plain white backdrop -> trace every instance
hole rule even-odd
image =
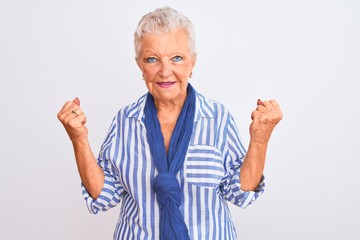
[[[135,100],[147,90],[134,60],[133,33],[141,16],[158,7],[171,6],[189,17],[196,27],[198,59],[191,82],[201,93],[226,105],[235,117],[243,139],[247,144],[251,112],[256,105],[256,99],[276,98],[282,106],[284,118],[275,131],[270,143],[265,172],[267,189],[261,198],[245,210],[230,205],[239,239],[251,240],[270,239],[284,240],[325,239],[355,239],[359,236],[360,194],[358,189],[360,134],[360,115],[357,98],[360,92],[360,2],[356,0],[250,1],[154,1],[32,0],[0,0],[0,154],[1,158],[0,175],[0,239],[111,239],[119,211],[118,207],[108,212],[94,215],[88,213],[81,194],[80,183],[70,141],[56,115],[65,101],[78,97],[87,116],[91,145],[96,156],[112,119],[118,109]]]

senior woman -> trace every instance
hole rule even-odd
[[[256,109],[251,114],[252,122],[250,126],[250,142],[247,151],[241,141],[233,118],[223,105],[208,99],[194,89],[188,81],[196,62],[195,40],[193,26],[189,19],[171,8],[165,7],[146,14],[140,21],[135,33],[135,43],[136,61],[142,73],[148,92],[133,103],[121,109],[114,118],[97,159],[93,155],[88,140],[85,115],[81,108],[79,98],[66,102],[58,115],[72,142],[79,172],[83,186],[83,194],[90,212],[106,211],[122,202],[120,213],[113,239],[160,239],[164,240],[179,239],[236,239],[236,233],[227,204],[228,201],[243,208],[255,201],[264,190],[263,173],[268,142],[275,125],[283,118],[280,108],[276,100],[266,101],[258,100]]]

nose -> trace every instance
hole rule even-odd
[[[167,61],[162,61],[161,67],[159,73],[159,75],[163,78],[169,77],[172,73],[172,66],[171,62]]]

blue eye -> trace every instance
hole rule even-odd
[[[148,57],[146,60],[146,62],[151,63],[157,62],[157,59],[154,57]]]
[[[180,56],[176,56],[172,58],[172,61],[175,62],[179,62],[183,60],[184,59]]]

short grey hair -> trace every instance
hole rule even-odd
[[[162,7],[150,12],[142,17],[138,25],[134,35],[134,42],[136,58],[137,58],[140,51],[140,43],[141,37],[151,34],[170,33],[175,30],[180,29],[185,30],[188,36],[189,42],[189,47],[191,52],[195,54],[196,53],[195,42],[195,32],[194,27],[190,19],[173,9],[169,7]]]

